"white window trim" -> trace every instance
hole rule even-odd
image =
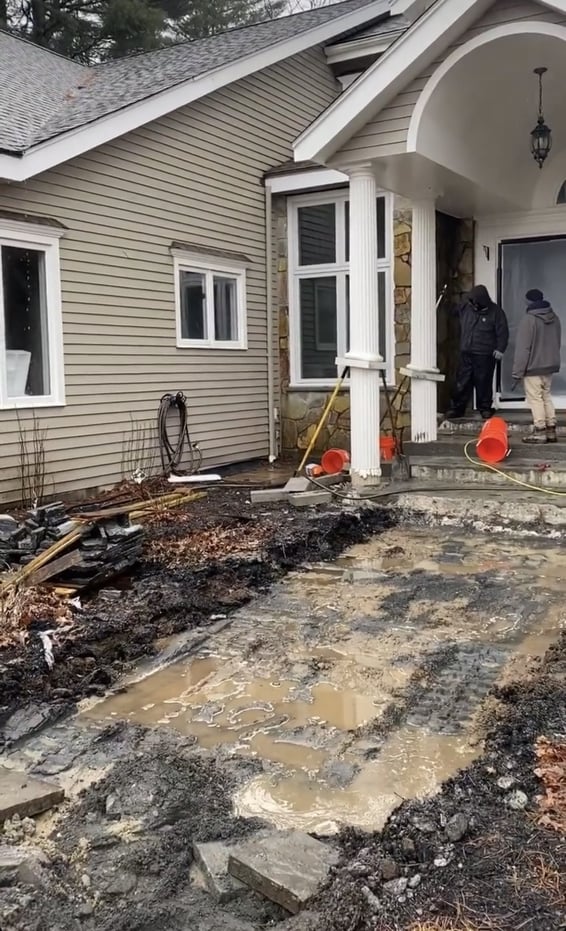
[[[64,354],[61,291],[59,240],[64,233],[63,229],[19,221],[7,221],[0,218],[0,246],[8,246],[44,252],[45,290],[50,381],[51,391],[49,395],[34,396],[26,395],[16,398],[8,398],[7,389],[6,348],[4,318],[3,280],[0,272],[0,410],[27,409],[65,406]]]
[[[176,318],[176,348],[231,350],[247,350],[246,266],[239,260],[187,252],[179,250],[172,250],[174,265],[175,312]],[[207,283],[206,288],[207,339],[201,340],[183,338],[182,333],[180,275],[180,271],[190,271],[205,275]],[[236,280],[238,340],[214,340],[214,310],[212,281],[214,275],[231,277]]]
[[[339,189],[332,191],[323,191],[289,197],[287,201],[288,229],[288,273],[289,319],[290,390],[298,388],[315,390],[333,388],[339,373],[337,368],[336,379],[305,379],[301,374],[300,280],[304,278],[337,277],[337,357],[345,354],[346,293],[345,284],[346,276],[349,272],[349,262],[344,261],[326,264],[303,266],[298,266],[298,209],[303,206],[336,203],[336,258],[345,257],[345,204],[349,199],[349,189]],[[385,199],[385,256],[376,260],[376,272],[383,271],[386,277],[386,374],[388,385],[395,386],[395,364],[394,287],[393,264],[393,196],[388,192],[378,191],[376,195]]]

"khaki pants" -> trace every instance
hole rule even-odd
[[[534,375],[532,376],[525,376],[523,380],[526,398],[532,413],[535,429],[543,429],[556,426],[556,414],[551,395],[552,376]]]

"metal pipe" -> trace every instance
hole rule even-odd
[[[265,182],[265,233],[266,303],[267,325],[267,367],[268,389],[268,421],[269,443],[269,463],[274,462],[278,457],[276,434],[275,407],[275,399],[273,345],[274,328],[273,323],[273,257],[272,228],[272,193],[269,181]]]

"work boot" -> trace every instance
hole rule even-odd
[[[546,437],[548,443],[557,443],[558,440],[556,426],[546,426]]]
[[[492,418],[493,414],[493,410],[483,410],[480,412],[483,420],[486,421]]]
[[[450,421],[460,420],[464,418],[465,412],[461,411],[451,408],[445,414],[445,420]]]
[[[546,428],[539,429],[535,428],[532,433],[522,438],[522,442],[526,444],[534,445],[541,444],[545,444],[548,442],[547,437],[547,433]]]

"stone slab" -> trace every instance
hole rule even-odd
[[[304,476],[294,476],[288,480],[283,490],[288,494],[306,492],[312,487],[308,478]]]
[[[43,868],[47,862],[45,856],[39,851],[27,849],[15,846],[0,846],[0,887],[7,886],[17,883],[23,883],[38,886],[43,885],[45,880]]]
[[[287,500],[288,494],[283,488],[275,488],[271,489],[267,489],[253,490],[250,495],[251,503],[254,504],[269,504]]]
[[[337,851],[300,831],[280,832],[233,847],[230,852],[228,869],[231,875],[248,885],[257,892],[280,905],[295,915],[310,900],[339,858]]]
[[[305,492],[289,494],[289,503],[295,507],[308,507],[329,504],[334,500],[331,492],[320,490],[313,490]]]
[[[34,778],[22,772],[10,770],[0,766],[0,823],[18,813],[21,818],[34,816],[48,810],[63,801],[65,796],[64,790],[55,784]]]
[[[194,843],[193,850],[195,859],[200,868],[208,890],[218,903],[223,903],[228,901],[250,890],[247,886],[229,874],[228,869],[229,854],[231,848],[221,842],[209,842],[207,843]]]

